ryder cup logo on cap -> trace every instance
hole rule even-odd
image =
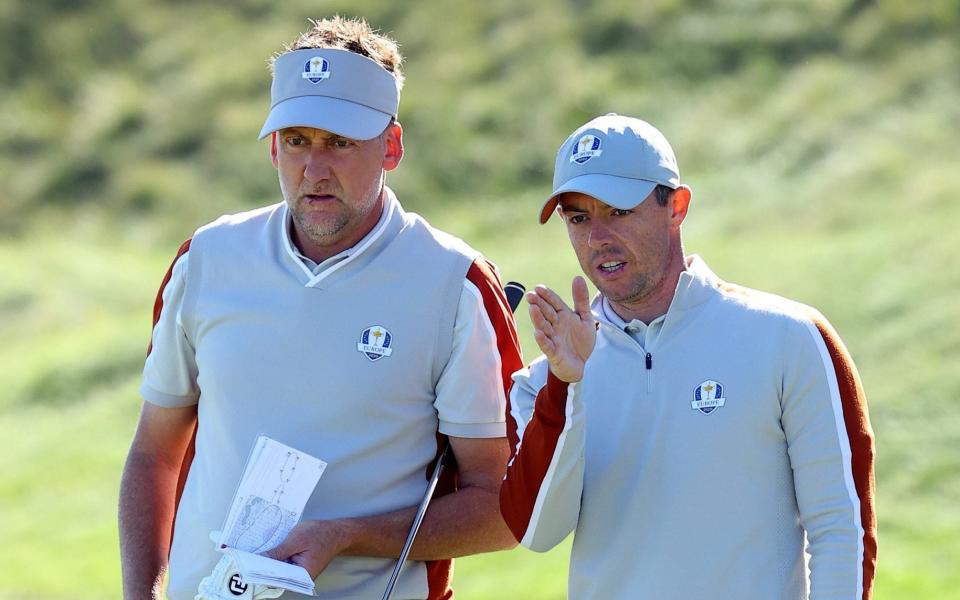
[[[694,399],[691,403],[691,408],[699,411],[704,414],[709,414],[718,408],[724,406],[725,402],[723,395],[723,386],[717,382],[712,380],[708,380],[701,383],[694,391]]]
[[[594,157],[602,155],[601,144],[602,146],[601,138],[595,135],[587,134],[580,138],[577,144],[573,145],[570,161],[582,164]]]
[[[369,360],[374,362],[385,356],[390,357],[393,351],[391,347],[393,338],[390,332],[382,326],[376,325],[368,328],[362,331],[360,341],[357,345],[357,350],[365,355]]]
[[[323,130],[354,140],[367,140],[380,135],[397,115],[399,100],[399,90],[396,78],[382,66],[370,58],[342,49],[312,48],[291,51],[281,55],[274,61],[274,75],[271,90],[271,104],[270,111],[259,135],[261,139],[278,130],[293,127],[309,127]]]
[[[593,119],[570,134],[557,152],[553,182],[553,191],[540,210],[540,223],[545,223],[554,211],[561,195],[569,192],[585,194],[618,209],[632,209],[645,200],[658,184],[674,189],[680,186],[679,172],[672,148],[661,132],[648,123],[636,118],[611,113]]]
[[[329,62],[321,56],[315,56],[304,62],[302,77],[314,84],[316,84],[330,77],[330,73]]]

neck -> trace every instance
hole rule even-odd
[[[618,302],[608,299],[609,304],[616,314],[627,323],[635,319],[648,324],[668,311],[674,297],[680,276],[687,268],[687,260],[681,251],[670,262],[660,282],[650,293],[639,299],[622,302]]]

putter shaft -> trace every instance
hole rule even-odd
[[[431,499],[450,452],[449,442],[438,460],[430,479],[428,487],[416,513],[415,517],[383,596],[381,600],[389,600],[401,569],[408,556]]]

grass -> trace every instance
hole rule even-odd
[[[119,473],[140,404],[136,391],[154,292],[173,247],[160,250],[124,239],[112,240],[81,229],[52,236],[49,231],[0,245],[0,278],[14,283],[0,293],[5,338],[17,341],[0,349],[0,431],[16,441],[0,459],[0,520],[7,542],[0,551],[0,597],[115,598],[119,583],[115,515]],[[941,402],[960,391],[949,370],[960,352],[957,303],[952,301],[958,282],[948,230],[960,217],[960,205],[943,202],[905,222],[894,219],[898,206],[879,206],[852,226],[797,228],[795,220],[770,216],[765,226],[750,230],[714,228],[710,211],[692,213],[686,227],[689,252],[701,252],[723,278],[799,298],[821,308],[843,335],[860,368],[868,394],[878,445],[878,502],[881,544],[876,598],[958,598],[960,520],[953,509],[960,500],[960,419]],[[542,281],[569,295],[567,282],[577,269],[559,222],[540,227],[532,223],[538,196],[530,194],[512,202],[489,200],[479,216],[474,207],[461,205],[428,215],[436,224],[460,233],[499,264],[505,277],[531,285]],[[463,598],[523,597],[540,599],[564,597],[568,543],[542,556],[522,549],[458,560],[456,582]],[[521,313],[518,325],[528,361],[535,355],[529,325]],[[805,218],[819,220],[827,200],[800,213]]]
[[[569,298],[569,281],[578,270],[561,225],[535,226],[536,211],[550,181],[554,150],[567,132],[588,118],[611,110],[644,116],[666,131],[695,195],[685,233],[687,251],[701,253],[722,278],[815,304],[839,330],[860,368],[876,433],[880,543],[876,600],[960,599],[960,419],[950,401],[960,396],[959,270],[955,229],[959,219],[960,48],[955,34],[960,15],[958,0],[916,3],[839,0],[713,3],[683,1],[561,3],[545,0],[458,5],[432,2],[407,5],[372,0],[363,5],[367,17],[402,40],[408,60],[402,114],[408,155],[390,180],[405,205],[470,242],[499,264],[505,279],[548,284]],[[81,599],[119,598],[116,502],[119,474],[139,409],[138,384],[156,288],[178,244],[193,229],[222,213],[274,201],[276,182],[264,148],[253,140],[267,101],[263,59],[317,12],[313,3],[237,0],[227,12],[213,3],[49,1],[0,7],[0,80],[15,93],[0,95],[0,179],[0,374],[0,435],[11,441],[0,456],[0,598]],[[568,541],[545,556],[519,550],[458,560],[456,580],[460,598],[564,598]],[[517,318],[527,361],[537,354],[523,310]],[[352,14],[354,3],[332,0],[322,10]]]

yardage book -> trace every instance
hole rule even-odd
[[[315,595],[314,582],[307,571],[301,566],[279,561],[257,554],[246,552],[232,548],[228,548],[223,551],[233,558],[236,566],[246,584],[257,584],[294,591],[310,595]]]
[[[327,465],[324,461],[285,445],[266,436],[259,436],[249,458],[218,542],[224,552],[233,558],[245,582],[281,588],[308,594],[314,594],[314,583],[306,570],[299,566],[258,555],[273,548],[283,541],[302,516],[303,509]]]

